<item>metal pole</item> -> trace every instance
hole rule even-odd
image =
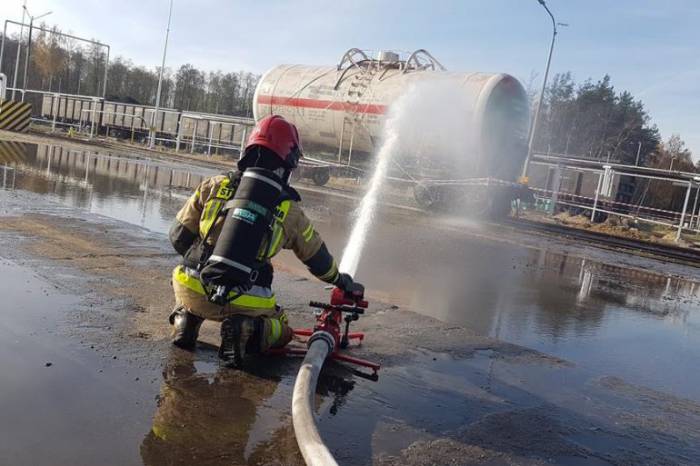
[[[192,135],[192,139],[191,144],[190,153],[193,153],[194,151],[198,126],[198,119],[194,119],[194,125]]]
[[[92,117],[90,135],[90,140],[91,138],[92,140],[95,129],[96,118],[97,104],[97,100],[93,98],[92,105]]]
[[[173,0],[170,0],[170,3],[168,21],[166,31],[164,47],[161,67],[159,72],[159,76],[156,99],[155,108],[151,123],[151,134],[149,146],[152,150],[155,140],[155,130],[154,128],[156,115],[159,109],[161,96],[163,73],[165,64],[167,48],[172,14]]]
[[[555,169],[554,174],[552,190],[551,201],[551,212],[553,216],[555,213],[556,207],[558,200],[559,192],[561,188],[562,169],[560,163],[558,163]]]
[[[696,194],[693,207],[691,214],[690,227],[693,228],[693,224],[696,219],[697,213],[698,199],[700,192],[700,185],[699,183],[696,187]]]
[[[5,41],[7,34],[7,30],[8,20],[6,20],[5,19],[2,39],[0,41],[0,72],[2,72],[2,67],[3,59],[4,55]]]
[[[244,152],[246,143],[246,138],[247,128],[244,124],[242,127],[243,128],[240,146],[239,153],[239,159],[243,157]],[[233,128],[232,131],[233,133]]]
[[[211,156],[211,148],[212,144],[213,132],[215,125],[218,122],[213,122],[213,125],[211,121],[210,122],[210,126],[209,137],[207,153],[208,156]]]
[[[354,132],[355,126],[354,121],[351,130],[351,134],[349,143],[348,160],[347,166],[350,167],[351,165],[352,158],[352,154],[354,139]]]
[[[53,13],[50,11],[38,16],[33,16],[28,13],[26,5],[22,7],[27,14],[30,19],[29,28],[27,49],[25,58],[26,62],[25,63],[23,81],[22,102],[24,101],[26,93],[27,85],[27,79],[28,67],[31,57],[31,44],[33,25],[33,20],[41,18]]]
[[[21,101],[24,102],[25,94],[27,86],[27,77],[29,60],[30,60],[31,44],[33,21],[34,18],[30,16],[29,30],[28,37],[28,41],[27,48],[25,56],[25,62],[23,78],[23,90],[22,97]]]
[[[19,64],[20,60],[21,48],[21,44],[23,37],[24,24],[25,20],[26,10],[26,0],[25,0],[23,6],[22,21],[22,25],[20,29],[20,35],[18,43],[15,65],[13,76],[13,88],[12,95],[11,99],[14,100],[15,96],[15,90],[13,90],[17,88],[17,81]],[[0,62],[3,60],[0,56]]]
[[[591,217],[591,223],[594,223],[594,220],[600,191],[602,182],[603,175],[602,171],[600,174],[599,172],[599,177],[597,187],[595,193],[594,202]]]
[[[669,166],[669,172],[672,171],[673,165],[676,158],[677,157],[673,156],[671,158],[670,168]]]
[[[529,163],[533,150],[534,139],[538,123],[539,115],[543,100],[547,82],[557,31],[557,25],[554,16],[548,8],[544,0],[538,0],[550,17],[552,22],[553,32],[542,86],[539,99],[532,124],[530,130],[527,155],[522,172],[522,178],[526,178]]]
[[[54,133],[55,131],[57,115],[58,115],[58,108],[56,108],[55,111],[51,112],[53,113],[52,127],[51,132]],[[56,98],[59,96],[55,93],[52,98],[52,107],[56,107]],[[59,104],[60,106],[60,102],[59,100]]]
[[[178,126],[176,140],[176,153],[179,152],[181,141],[182,132],[183,128],[181,122],[182,124],[182,120],[181,117]]]
[[[676,243],[680,240],[687,208],[692,187],[692,183],[688,181],[688,189],[687,189],[682,212],[680,220],[676,237]]]
[[[103,88],[102,97],[105,98],[106,94],[107,84],[108,72],[110,53],[110,47],[109,45],[105,45],[107,48],[106,60],[105,65],[103,83]]]
[[[343,125],[341,128],[340,138],[338,150],[338,158],[337,162],[341,164],[342,145],[344,136],[345,124],[346,120],[344,117]]]
[[[638,166],[639,164],[640,153],[642,145],[641,140],[638,144],[638,150],[637,150],[635,166]]]

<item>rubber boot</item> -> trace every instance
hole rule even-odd
[[[225,319],[222,323],[221,328],[221,342],[219,350],[219,357],[227,367],[242,367],[246,354],[255,354],[260,352],[260,340],[262,333],[263,324],[262,319],[237,315]]]
[[[199,331],[204,319],[186,311],[184,307],[176,307],[170,315],[169,320],[173,327],[173,332],[172,343],[178,347],[189,350],[194,349],[198,337]]]

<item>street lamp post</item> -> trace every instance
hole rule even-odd
[[[27,9],[26,5],[24,5],[23,8],[30,19],[28,37],[28,41],[27,48],[25,56],[25,62],[23,78],[23,87],[22,100],[23,102],[25,97],[27,86],[27,80],[28,66],[31,56],[31,44],[33,25],[34,20],[50,15],[53,11],[49,11],[41,15],[36,16],[32,16]]]
[[[156,136],[155,121],[160,105],[163,75],[166,57],[169,34],[172,14],[173,0],[170,1],[169,13],[164,45],[162,61],[159,74],[155,107],[151,120],[151,124],[149,144],[149,148],[152,149],[154,145]]]
[[[538,123],[539,115],[546,88],[551,61],[557,33],[557,25],[559,24],[565,27],[565,24],[557,23],[553,15],[547,6],[544,0],[537,0],[544,8],[550,17],[552,22],[553,32],[543,81],[539,99],[532,124],[530,130],[528,142],[528,150],[527,155],[522,172],[522,179],[526,178],[530,159],[532,154],[534,139]]]
[[[21,43],[23,38],[24,24],[26,12],[26,0],[24,0],[22,11],[22,25],[20,31],[20,36],[17,45],[17,50],[14,70],[13,73],[13,82],[12,86],[13,88],[11,98],[13,101],[15,97],[15,91],[17,88],[18,68],[19,68],[21,49]]]

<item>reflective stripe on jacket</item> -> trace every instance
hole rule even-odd
[[[228,298],[230,299],[229,304],[232,306],[251,309],[273,309],[276,305],[276,299],[274,294],[270,288],[266,288],[254,286],[252,289],[241,295],[234,291],[230,292]],[[196,272],[181,265],[174,268],[172,276],[173,280],[193,291],[201,295],[206,295],[204,288]]]

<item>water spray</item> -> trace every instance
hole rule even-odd
[[[316,386],[319,374],[326,359],[333,359],[372,369],[374,374],[368,377],[376,381],[379,364],[341,354],[339,351],[346,348],[351,340],[363,341],[365,334],[349,332],[350,323],[357,320],[368,304],[364,297],[364,289],[346,292],[336,288],[332,291],[330,304],[312,302],[310,306],[323,309],[318,315],[316,325],[313,330],[295,330],[296,335],[307,336],[308,349],[302,351],[306,355],[295,381],[292,400],[292,415],[295,434],[300,450],[307,465],[333,466],[337,463],[319,435],[313,411]],[[376,212],[382,185],[386,179],[389,167],[395,153],[399,151],[401,118],[415,96],[415,92],[409,91],[406,96],[398,100],[385,124],[385,135],[383,143],[377,155],[377,164],[370,180],[368,189],[359,206],[355,223],[344,251],[339,268],[341,272],[347,273],[354,277]]]
[[[343,255],[339,268],[341,272],[344,272],[354,276],[356,273],[362,251],[365,245],[370,226],[374,217],[382,184],[386,177],[386,175],[393,152],[398,141],[398,134],[393,133],[389,134],[377,156],[378,162],[369,184],[369,188],[362,200],[358,212],[357,220],[354,226],[345,249]]]

